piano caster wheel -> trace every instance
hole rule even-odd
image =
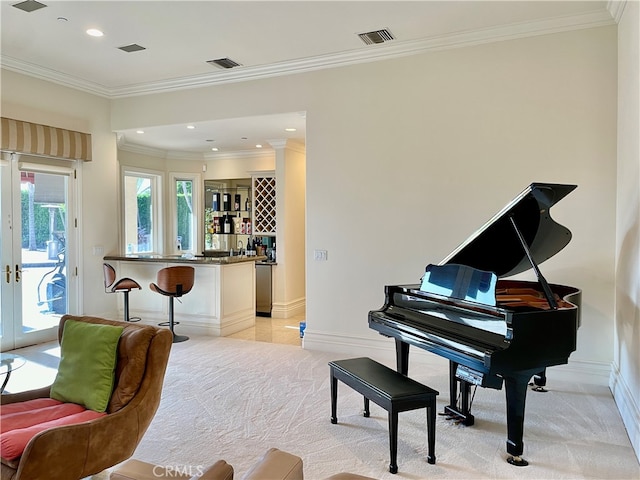
[[[336,424],[338,423],[337,418],[338,417],[331,417],[331,422],[332,424]]]
[[[397,465],[394,465],[390,464],[389,467],[389,472],[392,474],[396,474],[398,470],[398,469]]]
[[[507,459],[508,463],[512,465],[521,467],[526,466],[529,464],[526,460],[519,456],[512,456]]]

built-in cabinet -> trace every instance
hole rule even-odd
[[[239,180],[205,180],[204,185],[204,251],[215,251],[219,250],[226,251],[246,248],[249,237],[253,234],[252,205],[252,190],[249,178]]]

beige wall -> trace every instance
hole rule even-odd
[[[273,298],[272,315],[277,318],[286,318],[305,313],[305,177],[306,164],[304,148],[294,143],[279,142],[279,146],[276,150],[276,208],[277,214],[276,221],[277,229],[276,240],[277,266],[273,267]]]
[[[619,25],[618,36],[618,156],[616,234],[616,314],[614,337],[613,369],[610,385],[622,415],[633,446],[640,461],[640,111],[639,106],[640,64],[640,10],[638,2],[627,2]]]
[[[556,220],[570,228],[575,236],[567,248],[541,267],[551,282],[575,285],[583,290],[582,325],[571,367],[579,371],[596,371],[606,384],[613,352],[616,123],[616,27],[605,27],[439,52],[279,78],[115,100],[113,106],[112,126],[122,128],[289,111],[307,111],[306,179],[307,211],[306,263],[307,348],[344,348],[348,345],[389,347],[391,343],[367,328],[367,312],[382,305],[384,284],[417,282],[428,263],[437,262],[532,181],[577,183],[578,189],[553,209]],[[328,250],[328,262],[314,261],[311,256],[314,249]],[[215,113],[206,106],[216,104]]]
[[[577,183],[578,189],[554,208],[553,217],[573,231],[573,240],[565,249],[540,267],[549,281],[576,286],[583,290],[582,325],[578,333],[578,348],[568,365],[550,370],[606,384],[614,356],[614,300],[616,237],[616,26],[611,26],[519,39],[302,74],[112,100],[111,130],[294,111],[307,111],[306,176],[306,279],[307,323],[305,347],[354,353],[360,351],[376,356],[391,353],[394,343],[367,328],[367,312],[382,305],[384,284],[418,282],[427,263],[438,262],[532,181]],[[78,107],[54,101],[60,89],[11,74],[10,83],[3,77],[3,107],[6,97],[35,111],[39,105],[19,83],[28,83],[46,93],[42,106],[43,110],[100,117],[101,123],[91,126],[103,139],[109,135],[103,101],[78,94]],[[115,142],[97,142],[94,162],[106,175],[88,173],[85,189],[94,196],[88,200],[87,216],[96,218],[117,198]],[[114,215],[109,214],[90,242],[100,240],[112,247],[116,241]],[[328,250],[328,262],[313,261],[314,249]],[[87,113],[91,102],[100,103],[99,113]],[[627,348],[637,343],[618,339],[617,347]],[[624,329],[617,333],[622,338],[635,334]],[[637,377],[627,380],[637,387]]]

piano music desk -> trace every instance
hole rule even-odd
[[[369,400],[388,411],[390,451],[390,460],[389,471],[393,474],[397,473],[397,447],[398,413],[426,407],[427,415],[428,449],[428,463],[435,464],[435,439],[436,397],[439,392],[391,369],[367,357],[357,358],[333,361],[329,362],[331,385],[331,424],[337,424],[337,380],[341,381],[364,396],[364,416],[369,418]]]

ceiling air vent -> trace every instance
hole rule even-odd
[[[211,65],[213,65],[226,69],[230,69],[242,65],[234,61],[229,58],[222,58],[220,59],[210,60],[205,63],[207,63]]]
[[[48,6],[38,2],[34,0],[25,0],[25,1],[12,5],[14,7],[29,13],[43,8]]]
[[[119,47],[117,48],[125,52],[129,53],[144,50],[147,48],[141,46],[137,44],[129,44],[131,45],[127,45]]]
[[[368,45],[374,44],[378,44],[386,42],[396,38],[386,29],[379,30],[363,33],[357,34],[363,42]]]

